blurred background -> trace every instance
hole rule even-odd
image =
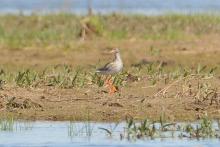
[[[217,57],[219,52],[220,16],[220,0],[185,0],[183,1],[173,0],[79,0],[0,0],[0,48],[2,55],[0,61],[2,67],[13,69],[23,67],[34,67],[44,68],[45,66],[57,64],[69,64],[75,67],[77,66],[90,67],[89,63],[96,64],[103,64],[99,61],[110,60],[104,56],[97,57],[103,49],[115,47],[120,47],[125,59],[126,57],[125,65],[129,68],[131,65],[153,60],[173,60],[175,67],[180,65],[195,67],[199,64],[218,65]],[[182,52],[181,54],[173,55],[174,51]],[[206,59],[207,52],[213,58]],[[152,54],[159,54],[153,58]],[[204,58],[201,58],[201,51]],[[30,58],[30,62],[25,61]],[[185,58],[189,59],[187,63]]]
[[[186,0],[182,1],[176,0],[121,0],[0,0],[0,14],[11,13],[15,14],[20,13],[28,14],[35,13],[42,14],[47,13],[62,12],[64,11],[83,15],[88,13],[88,10],[92,10],[94,13],[107,14],[115,12],[119,13],[132,14],[158,15],[166,13],[179,13],[183,14],[202,13],[219,13],[220,9],[220,0]]]

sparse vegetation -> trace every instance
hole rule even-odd
[[[11,132],[16,131],[22,131],[31,130],[33,126],[33,124],[31,122],[27,121],[19,121],[15,119],[11,116],[6,116],[8,117],[2,118],[0,120],[0,131],[7,131]]]
[[[210,34],[215,34],[220,32],[220,17],[215,15],[194,15],[190,16],[180,15],[150,16],[140,16],[136,15],[132,16],[125,16],[117,14],[102,16],[99,15],[82,17],[69,14],[54,14],[50,15],[42,16],[34,15],[28,16],[18,15],[8,15],[0,16],[1,21],[0,24],[0,46],[15,49],[29,47],[35,47],[56,46],[63,49],[68,49],[74,46],[70,43],[74,40],[78,40],[82,37],[90,39],[100,37],[108,39],[119,39],[140,38],[150,40],[177,40],[182,39],[191,40],[192,38],[199,37]]]
[[[13,117],[10,118],[5,119],[1,119],[0,122],[0,130],[3,131],[13,131],[15,128],[15,123]]]
[[[87,131],[88,126],[93,126],[94,128],[90,128],[89,132],[92,132],[95,127],[96,128],[101,132],[112,138],[119,137],[121,141],[122,140],[127,139],[125,140],[133,141],[149,139],[153,140],[159,138],[173,138],[184,139],[182,138],[189,139],[211,139],[209,138],[215,139],[219,139],[220,137],[219,126],[215,125],[220,122],[214,121],[205,116],[198,121],[196,122],[169,122],[163,118],[162,114],[159,121],[153,121],[149,119],[145,119],[141,121],[136,121],[132,118],[127,118],[125,123],[119,124],[121,123],[113,123],[108,127],[99,127],[99,125],[92,122],[81,123],[71,122],[68,126],[68,136],[72,139],[77,136],[85,137],[89,138],[93,136],[93,134],[92,133],[88,134],[88,129]],[[95,129],[96,134],[98,130]],[[119,128],[117,127],[120,126]]]
[[[92,120],[120,120],[124,119],[125,115],[131,115],[135,118],[140,119],[146,116],[157,118],[162,110],[170,112],[170,119],[190,120],[201,118],[202,114],[207,112],[214,118],[219,117],[219,108],[220,104],[219,93],[219,75],[220,71],[219,64],[219,51],[220,17],[216,15],[177,15],[173,14],[162,16],[140,16],[138,15],[126,16],[120,14],[88,16],[77,16],[70,14],[52,14],[50,15],[32,15],[28,16],[18,15],[8,15],[0,16],[0,47],[1,51],[0,82],[0,109],[5,113],[19,114],[19,117],[26,117],[35,116],[55,120],[59,119],[63,120],[70,119],[74,114],[77,120],[86,120],[86,115],[87,107],[91,107],[91,114]],[[112,77],[113,84],[118,88],[118,92],[111,97],[107,93],[107,89],[104,82],[106,77],[95,73],[95,69],[110,60],[107,56],[102,56],[101,52],[105,48],[119,47],[121,52],[124,63],[124,67],[123,72]],[[78,109],[82,110],[82,113],[75,113]],[[26,111],[27,108],[34,111]],[[67,105],[71,107],[63,107]]]
[[[11,72],[1,69],[0,80],[1,78],[2,83],[8,84],[12,84],[16,85],[20,87],[31,87],[52,86],[61,88],[65,88],[84,87],[92,84],[99,86],[99,87],[104,86],[104,81],[106,77],[98,74],[94,72],[81,69],[74,70],[71,66],[65,65],[56,65],[58,66],[48,67],[41,71],[37,71],[33,69],[28,69],[20,71]],[[132,67],[129,71],[125,71],[120,74],[113,76],[112,79],[115,86],[125,86],[126,81],[132,80],[133,82],[139,79],[143,79],[147,76],[148,80],[154,85],[164,80],[166,86],[173,82],[180,82],[185,81],[185,83],[189,83],[192,81],[199,80],[198,83],[199,85],[197,86],[199,90],[203,90],[205,94],[209,93],[210,94],[213,92],[217,90],[212,88],[208,83],[200,83],[199,81],[202,80],[214,78],[214,71],[217,69],[212,67],[209,69],[205,66],[201,68],[201,64],[195,69],[180,68],[178,67],[171,70],[165,67],[161,66],[161,63],[156,63],[152,64],[141,65],[140,67]],[[208,92],[207,89],[211,89],[211,93]]]
[[[127,125],[125,133],[121,136],[129,140],[140,139],[149,138],[147,139],[164,138],[175,138],[173,137],[186,138],[196,139],[205,138],[220,138],[219,129],[220,128],[214,128],[212,120],[208,119],[207,117],[203,117],[198,123],[194,124],[188,123],[184,124],[172,123],[165,123],[164,120],[160,120],[159,122],[151,121],[147,119],[141,122],[136,122],[132,119],[128,119],[126,122]]]

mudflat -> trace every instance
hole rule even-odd
[[[43,18],[35,16],[26,17],[24,16],[5,16],[1,22],[0,35],[2,39],[0,47],[1,51],[0,58],[0,118],[11,117],[20,119],[65,120],[121,121],[128,117],[140,120],[147,118],[158,120],[162,114],[167,120],[178,121],[195,120],[204,116],[208,116],[213,119],[220,118],[220,80],[219,76],[220,50],[219,34],[218,32],[220,24],[218,17],[214,21],[213,18],[206,16],[210,21],[197,26],[196,31],[192,28],[195,26],[187,21],[190,19],[192,23],[198,24],[204,18],[182,16],[155,17],[146,18],[144,17],[134,17],[138,20],[145,20],[146,28],[142,28],[140,24],[133,30],[134,22],[131,17],[121,16],[112,16],[100,17],[109,23],[103,22],[96,18],[87,23],[93,23],[96,31],[87,32],[86,36],[81,36],[79,30],[72,39],[69,38],[70,34],[66,29],[68,27],[77,27],[83,29],[80,25],[81,17],[74,18],[72,23],[69,18],[74,16],[44,16]],[[108,56],[101,54],[106,50],[113,47],[120,48],[125,67],[121,73],[112,77],[112,80],[119,91],[110,96],[104,81],[106,77],[95,73],[96,68],[103,65],[107,62],[112,60],[112,56]],[[14,30],[17,25],[19,30],[15,30],[15,37],[10,37],[11,30],[8,27],[7,22]],[[110,25],[117,19],[119,23],[120,30]],[[26,37],[31,32],[35,32],[37,29],[41,35]],[[150,20],[154,21],[154,32],[148,27]],[[32,20],[33,28],[26,32],[26,26],[31,25],[29,20]],[[159,25],[159,20],[164,24],[163,27]],[[69,20],[63,26],[63,20]],[[16,18],[20,23],[16,24]],[[139,36],[145,32],[145,36]],[[150,38],[146,38],[148,32]],[[112,35],[108,35],[113,30]],[[53,37],[57,35],[58,39]],[[184,23],[178,24],[179,21]],[[78,25],[74,24],[78,21]],[[20,41],[24,38],[24,42]],[[123,30],[124,27],[128,29]]]

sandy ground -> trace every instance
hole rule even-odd
[[[123,120],[127,117],[131,117],[138,119],[150,118],[156,120],[164,113],[167,119],[172,121],[193,120],[198,119],[207,114],[212,118],[220,118],[220,97],[218,88],[217,96],[210,98],[198,100],[196,94],[199,93],[195,90],[192,94],[181,91],[182,81],[176,83],[169,88],[165,96],[160,93],[155,96],[157,92],[166,87],[166,85],[159,83],[153,86],[149,84],[147,75],[143,75],[138,81],[126,81],[126,86],[119,87],[119,92],[112,95],[108,95],[106,87],[98,87],[95,85],[89,85],[83,88],[64,89],[53,87],[27,88],[23,88],[12,85],[6,85],[0,91],[0,117],[12,116],[24,119],[61,120],[83,120],[106,121],[116,121]],[[0,63],[2,67],[14,70],[29,67],[37,69],[52,65],[61,64],[65,63],[75,67],[80,66],[89,67],[96,64],[101,60],[103,63],[111,58],[100,55],[102,50],[110,46],[117,46],[121,48],[122,56],[125,62],[125,69],[129,69],[130,66],[139,62],[144,59],[152,59],[157,60],[157,58],[173,62],[177,65],[180,64],[182,65],[193,66],[199,63],[214,66],[218,66],[220,62],[220,43],[214,35],[214,39],[208,40],[204,39],[185,42],[178,41],[174,42],[133,40],[112,42],[110,45],[107,41],[97,41],[94,45],[94,42],[79,43],[75,45],[74,49],[62,52],[58,49],[53,50],[49,49],[28,49],[7,50],[1,49]],[[161,50],[160,56],[156,57],[148,54],[148,50],[153,45]],[[217,74],[211,80],[215,88],[220,86],[220,81]]]

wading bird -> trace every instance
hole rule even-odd
[[[115,58],[112,62],[108,63],[103,67],[96,70],[96,73],[99,73],[104,75],[108,75],[106,81],[104,82],[108,85],[109,89],[109,93],[112,94],[116,92],[117,92],[117,90],[115,86],[114,86],[112,81],[111,80],[111,75],[118,73],[122,70],[123,66],[123,63],[121,58],[120,53],[118,48],[116,48],[112,50],[108,53],[113,53],[115,56]]]

